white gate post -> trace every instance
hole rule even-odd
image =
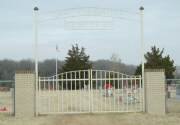
[[[38,91],[37,93],[38,81],[38,12],[39,8],[37,7],[35,7],[34,10],[34,38],[35,46],[34,50],[35,62],[35,77],[36,91],[36,109],[38,104],[37,103],[37,95]],[[36,110],[36,112],[36,117],[38,114]]]
[[[141,52],[142,64],[141,68],[142,74],[142,81],[143,95],[143,111],[145,111],[145,106],[144,99],[145,101],[144,94],[144,24],[143,20],[144,14],[144,7],[142,6],[139,8],[140,12],[140,26],[141,40]]]

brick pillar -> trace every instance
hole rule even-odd
[[[165,113],[166,105],[165,101],[166,102],[165,98],[166,94],[165,89],[165,74],[163,69],[145,69],[145,82],[144,80],[145,86],[145,109],[147,113],[159,115],[164,115]]]
[[[29,71],[17,71],[15,75],[15,116],[18,117],[33,117],[35,114],[35,74],[33,72]]]

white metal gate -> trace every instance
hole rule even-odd
[[[38,114],[47,114],[70,113],[92,113],[113,112],[138,112],[143,111],[143,102],[144,104],[143,98],[144,94],[143,93],[143,86],[141,82],[141,76],[132,76],[124,74],[118,72],[101,70],[80,70],[76,71],[73,71],[62,73],[56,76],[48,77],[39,77],[38,87],[37,92],[37,109]]]

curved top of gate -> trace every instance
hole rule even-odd
[[[77,8],[71,8],[55,10],[52,11],[42,12],[42,16],[47,17],[47,15],[55,16],[56,17],[50,19],[56,19],[62,17],[69,17],[86,16],[96,16],[113,17],[120,17],[124,14],[133,15],[139,15],[139,12],[135,12],[127,10],[122,9],[106,8],[89,7],[81,7]]]
[[[55,75],[48,77],[41,77],[39,78],[48,79],[54,79],[56,78],[61,79],[65,79],[69,78],[74,79],[88,79],[90,76],[93,80],[93,78],[141,78],[141,75],[128,75],[120,72],[107,70],[100,70],[91,69],[87,70],[78,70],[65,72]]]

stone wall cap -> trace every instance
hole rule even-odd
[[[18,70],[14,73],[19,74],[34,74],[34,71],[30,70]]]
[[[145,72],[165,72],[165,69],[145,69]]]

